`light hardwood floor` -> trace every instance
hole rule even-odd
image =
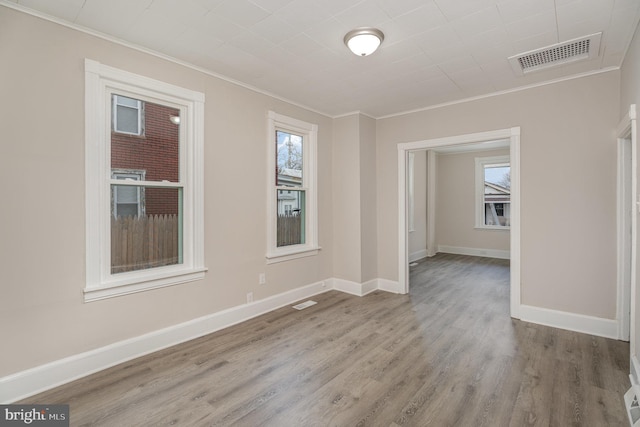
[[[629,347],[627,343],[512,320],[509,316],[509,261],[439,254],[411,269],[411,295],[397,295],[378,291],[361,298],[333,291],[312,298],[319,303],[300,312],[286,307],[216,333],[131,361],[28,399],[24,403],[69,403],[71,425],[124,426],[228,426],[505,426],[628,426],[622,396],[628,387]]]

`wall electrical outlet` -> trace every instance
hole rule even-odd
[[[248,294],[247,292],[247,303],[249,303],[253,302],[253,292],[249,292]]]
[[[259,284],[261,285],[266,284],[266,277],[265,273],[260,273],[259,276]]]

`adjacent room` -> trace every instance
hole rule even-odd
[[[633,0],[346,0],[332,1],[294,0],[0,0],[0,91],[3,99],[0,168],[6,202],[0,220],[0,332],[0,404],[9,410],[55,404],[68,409],[69,425],[416,425],[611,425],[640,425],[640,327],[637,261],[638,172],[636,106],[640,101],[640,2]]]

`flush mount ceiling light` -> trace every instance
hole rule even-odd
[[[367,56],[373,53],[377,49],[384,39],[384,34],[379,29],[368,27],[364,27],[355,29],[347,33],[344,38],[344,42],[355,55],[362,56]]]

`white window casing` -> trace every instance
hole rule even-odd
[[[267,142],[268,146],[267,185],[268,202],[267,213],[267,248],[266,253],[267,263],[275,263],[303,257],[316,255],[321,248],[318,246],[317,221],[317,125],[306,122],[269,111],[267,117]],[[294,190],[304,192],[305,214],[304,229],[305,243],[277,247],[277,220],[279,208],[277,194],[277,190]],[[302,187],[280,187],[276,185],[276,172],[277,168],[276,157],[276,130],[303,136],[303,150]]]
[[[204,114],[204,94],[104,65],[92,60],[85,59],[85,165],[86,215],[86,283],[84,291],[85,302],[103,299],[202,279],[206,271],[204,264],[203,172]],[[111,270],[110,225],[111,215],[111,185],[125,185],[182,189],[182,262],[178,264],[113,274]],[[112,97],[115,93],[146,101],[172,106],[180,111],[181,123],[180,128],[179,181],[175,182],[144,181],[144,177],[137,179],[122,179],[112,175],[111,164],[111,131]]]

